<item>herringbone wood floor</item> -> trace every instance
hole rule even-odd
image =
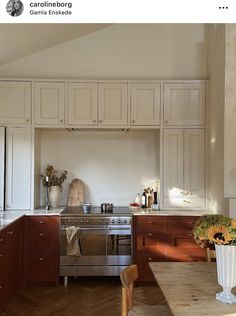
[[[121,316],[121,287],[119,277],[81,277],[75,280],[70,278],[68,287],[66,288],[62,285],[57,287],[53,286],[33,286],[19,290],[17,294],[12,300],[6,310],[1,316]],[[164,304],[164,298],[159,288],[154,286],[155,287],[139,287],[135,288],[135,300],[136,304],[148,304],[152,305],[157,304]]]

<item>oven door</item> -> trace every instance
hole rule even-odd
[[[131,258],[131,247],[132,243],[131,236],[131,226],[129,225],[117,225],[119,226],[113,225],[108,226],[107,251],[107,255],[110,256],[127,256],[130,262]]]
[[[107,252],[106,248],[107,240],[106,242],[107,236],[106,232],[107,232],[106,226],[100,226],[96,227],[95,226],[91,227],[80,227],[78,239],[81,252],[81,256],[77,257],[67,255],[67,244],[66,229],[63,227],[61,227],[60,246],[60,265],[96,265],[102,258],[106,257]]]

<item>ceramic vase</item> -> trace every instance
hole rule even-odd
[[[57,208],[60,204],[61,197],[62,191],[61,187],[59,186],[50,186],[48,189],[48,193],[50,205],[53,208]]]
[[[216,299],[224,303],[226,303],[231,304],[236,303],[236,297],[232,292],[231,294],[231,290],[235,285],[236,287],[236,246],[222,245],[215,245],[216,253],[217,273],[218,283],[222,286],[223,290],[222,292],[216,294]]]

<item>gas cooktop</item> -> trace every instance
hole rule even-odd
[[[84,213],[83,210],[82,206],[77,206],[79,207],[67,207],[62,211],[61,216],[104,216],[131,216],[132,214],[132,212],[130,208],[128,207],[113,207],[113,209],[112,213],[102,213],[101,211],[101,207],[91,207],[91,211],[88,213]]]

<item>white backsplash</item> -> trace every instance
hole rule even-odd
[[[159,176],[159,138],[160,136],[158,131],[101,132],[95,131],[80,132],[56,131],[45,131],[41,131],[41,172],[43,172],[47,164],[52,164],[59,171],[67,170],[69,174],[67,179],[63,184],[63,191],[61,204],[66,206],[68,195],[68,184],[75,178],[80,178],[86,184],[86,193],[85,198],[86,202],[90,202],[94,205],[100,205],[101,202],[111,202],[115,205],[126,205],[136,198],[137,193],[142,191],[144,186],[151,185]],[[45,204],[45,188],[41,187],[40,202],[41,206]]]

